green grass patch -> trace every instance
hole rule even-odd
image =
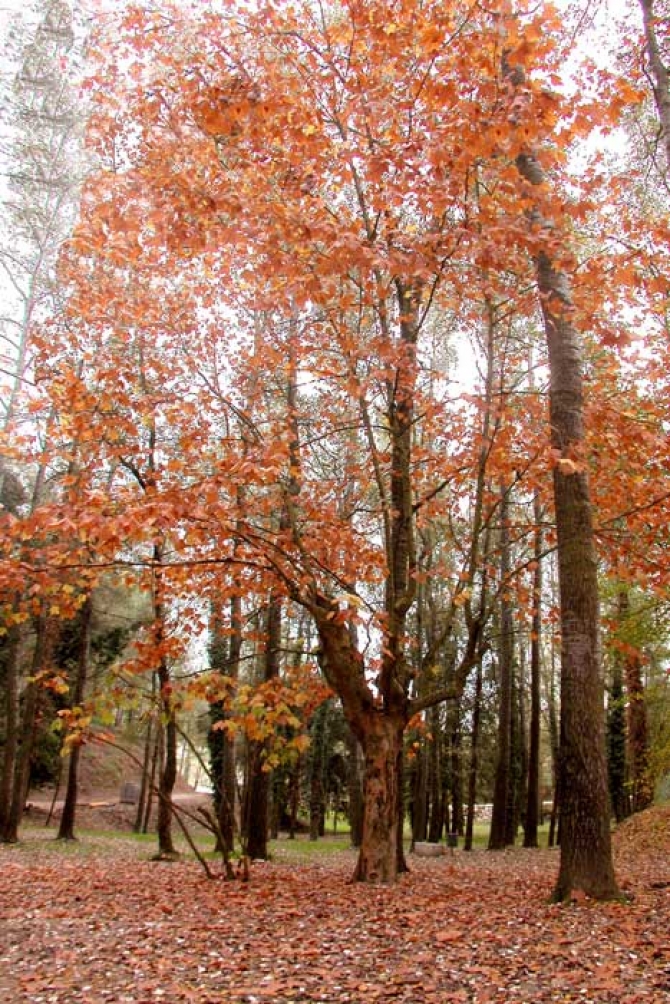
[[[351,842],[348,834],[334,836],[328,835],[313,841],[303,835],[292,840],[287,838],[272,841],[268,844],[271,856],[278,858],[306,858],[310,859],[318,858],[351,850]]]

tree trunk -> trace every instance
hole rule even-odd
[[[300,799],[300,792],[303,762],[303,758],[300,754],[290,774],[288,808],[288,814],[289,836],[291,840],[295,839],[298,825],[298,819]]]
[[[234,850],[236,785],[235,774],[236,761],[235,752],[235,738],[222,726],[229,714],[224,700],[212,705],[210,709],[210,728],[208,734],[211,773],[214,792],[214,807],[218,823],[219,834],[217,838],[223,846],[217,846],[218,851],[230,854]],[[219,606],[213,603],[211,611],[209,655],[211,668],[232,680],[237,680],[242,647],[242,604],[240,592],[236,592],[230,601],[230,638],[226,640],[224,623]]]
[[[396,875],[402,874],[409,871],[406,861],[404,849],[405,800],[404,793],[404,747],[403,740],[405,723],[403,719],[396,759],[397,801],[396,857]]]
[[[627,715],[626,728],[631,807],[633,812],[638,812],[648,807],[654,798],[649,776],[649,744],[647,714],[640,652],[635,646],[630,644],[625,647],[623,659],[623,671],[627,695]],[[619,623],[624,624],[630,614],[630,603],[627,591],[623,588],[619,591],[618,604]]]
[[[481,716],[481,704],[483,685],[482,659],[479,659],[477,665],[472,727],[470,759],[468,781],[468,798],[464,850],[471,851],[473,846],[473,841],[478,765],[479,740]]]
[[[670,74],[668,68],[664,63],[661,49],[659,45],[656,29],[657,16],[654,11],[654,0],[640,0],[643,18],[645,41],[654,96],[665,147],[666,163],[666,170],[670,172]]]
[[[357,881],[376,883],[391,883],[396,881],[398,874],[398,834],[399,814],[398,761],[402,754],[404,721],[374,711],[370,716],[362,742],[364,755],[364,809],[363,830],[359,855],[353,878]]]
[[[621,822],[629,813],[629,802],[626,792],[626,746],[625,707],[621,661],[619,653],[615,653],[613,663],[607,715],[607,743],[609,788],[612,811],[617,822]]]
[[[411,822],[412,844],[426,840],[427,830],[428,802],[428,752],[424,744],[420,742],[411,767]],[[433,736],[430,749],[437,738]]]
[[[559,764],[561,803],[561,864],[553,896],[556,901],[568,900],[576,888],[597,899],[620,898],[621,894],[615,878],[612,857],[604,720],[604,690],[601,666],[598,580],[591,500],[585,453],[584,402],[581,341],[573,319],[574,309],[568,277],[550,256],[559,239],[554,226],[548,226],[537,209],[531,209],[528,216],[535,233],[534,257],[537,283],[549,357],[551,442],[555,459],[553,478],[556,523],[562,646],[561,675],[561,712]],[[532,200],[534,187],[546,184],[545,173],[535,155],[525,151],[518,154],[515,165],[525,184],[521,193],[525,200]],[[522,67],[511,68],[506,58],[503,69],[513,88],[524,79]]]
[[[531,620],[531,628],[530,661],[531,665],[529,742],[527,788],[527,795],[524,824],[524,848],[538,848],[538,831],[540,791],[540,735],[541,713],[540,690],[542,612],[542,549],[541,508],[537,496],[534,505],[535,528],[534,543],[533,606]]]
[[[5,737],[3,757],[2,777],[0,783],[0,837],[4,840],[9,820],[13,786],[19,745],[19,656],[21,635],[19,625],[13,624],[9,628],[3,642],[2,656],[5,697]]]
[[[30,781],[30,768],[34,742],[35,724],[38,706],[39,689],[35,679],[48,662],[52,647],[51,626],[44,606],[36,621],[36,635],[30,677],[23,694],[23,703],[19,733],[11,800],[5,823],[2,839],[8,843],[16,843],[19,838],[19,829],[23,814]]]
[[[512,682],[512,722],[510,772],[510,794],[509,809],[507,821],[506,841],[509,846],[515,845],[527,794],[526,784],[527,776],[527,751],[524,700],[522,689],[523,667],[520,665],[516,673],[513,667]]]
[[[429,780],[430,802],[430,816],[428,830],[428,841],[437,843],[441,840],[444,829],[447,806],[447,798],[445,780],[446,769],[445,730],[440,719],[440,709],[436,706],[429,711],[429,727],[431,735],[429,750]]]
[[[352,846],[358,848],[362,840],[363,818],[363,793],[361,780],[360,759],[360,744],[349,727],[347,733],[348,764],[347,781],[349,804],[349,820]]]
[[[158,857],[169,859],[177,856],[172,834],[172,795],[177,776],[177,730],[172,699],[172,685],[170,669],[166,656],[161,653],[156,670],[158,689],[159,707],[163,723],[162,734],[162,759],[159,772],[157,816]],[[162,652],[165,639],[165,602],[162,572],[163,554],[162,544],[156,543],[153,550],[154,568],[153,599],[154,631],[157,651]]]
[[[167,669],[163,662],[158,671],[161,697],[161,704],[165,720],[163,732],[163,758],[159,775],[157,815],[157,833],[159,848],[158,853],[159,857],[171,858],[177,855],[172,836],[172,797],[177,775],[177,730],[169,692],[169,673],[165,682]]]
[[[267,860],[269,786],[270,774],[264,767],[264,757],[265,743],[255,741],[250,744],[249,776],[245,812],[247,828],[247,853],[250,858]],[[265,650],[263,660],[263,679],[267,683],[279,674],[282,614],[282,602],[280,597],[272,595],[267,608],[265,634]]]
[[[580,889],[597,899],[620,897],[612,862],[604,723],[604,696],[600,653],[598,580],[589,485],[582,458],[584,443],[581,353],[578,336],[571,320],[571,303],[565,275],[555,270],[548,256],[541,251],[537,259],[537,274],[550,359],[550,416],[553,446],[559,458],[554,469],[554,495],[556,515],[562,646],[560,750],[559,763],[561,802],[561,866],[554,894],[556,900],[568,899],[574,889]]]
[[[509,492],[504,486],[501,493],[500,568],[501,589],[500,610],[499,683],[499,706],[497,756],[491,825],[488,850],[504,849],[507,845],[509,837],[512,718],[512,685],[514,644],[511,602],[507,597],[510,559],[509,554]]]
[[[151,766],[153,742],[153,719],[150,715],[147,722],[144,740],[141,782],[136,814],[133,830],[137,833],[142,832],[142,827],[145,810],[151,791]],[[152,673],[151,697],[152,705],[155,700],[156,678]]]
[[[151,761],[145,808],[142,826],[142,831],[145,835],[149,829],[156,786],[156,778],[162,764],[164,743],[164,728],[162,720],[158,718],[156,724],[155,735],[151,757]]]
[[[79,631],[77,661],[75,682],[72,694],[72,705],[79,708],[83,703],[87,678],[90,650],[91,624],[93,608],[92,599],[88,596],[77,617]],[[74,831],[78,789],[78,772],[82,746],[76,741],[70,749],[66,795],[61,816],[57,839],[76,840]]]
[[[326,735],[329,707],[329,702],[325,702],[315,711],[311,732],[310,762],[309,777],[309,836],[311,841],[317,841],[321,831],[321,823],[324,813],[324,784],[326,745]]]
[[[462,836],[465,824],[463,810],[463,790],[461,760],[461,711],[460,700],[455,700],[448,714],[450,768],[452,800],[452,814],[450,832]]]

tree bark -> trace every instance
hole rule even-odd
[[[512,723],[512,686],[514,646],[511,602],[507,597],[510,562],[509,545],[509,490],[504,486],[501,491],[500,524],[500,574],[501,586],[500,609],[499,680],[499,708],[497,754],[490,836],[488,850],[499,850],[507,847],[509,836],[511,757]]]
[[[608,775],[611,806],[616,821],[620,822],[628,816],[630,811],[625,785],[626,779],[626,744],[625,707],[621,659],[616,652],[613,662],[608,704],[607,725]]]
[[[348,727],[346,741],[348,752],[348,763],[347,782],[349,802],[349,821],[352,846],[357,848],[361,845],[363,822],[363,811],[364,807],[360,765],[359,766],[360,750],[359,743],[352,731]]]
[[[266,860],[268,856],[268,810],[270,773],[265,767],[264,756],[265,742],[255,740],[250,743],[249,777],[247,790],[246,821],[247,853],[250,858]],[[263,655],[263,681],[268,682],[277,677],[279,672],[282,616],[282,602],[280,596],[272,595],[267,608],[265,635],[265,651]]]
[[[150,716],[146,725],[144,740],[142,764],[142,771],[139,794],[135,819],[133,829],[136,834],[142,832],[142,825],[146,803],[149,795],[150,773],[153,732],[153,720]],[[152,684],[154,683],[155,677],[152,673]],[[152,686],[153,691],[156,686]]]
[[[428,751],[423,744],[420,744],[412,764],[411,773],[411,822],[412,844],[426,840],[427,831],[428,805]],[[437,738],[433,735],[433,741]]]
[[[79,613],[78,619],[79,637],[75,682],[72,694],[73,707],[80,707],[84,698],[89,662],[92,614],[93,610],[92,599],[88,595]],[[76,741],[70,748],[66,794],[60,821],[57,839],[76,840],[74,831],[78,790],[78,773],[82,746]]]
[[[472,726],[470,760],[468,778],[468,797],[464,849],[470,852],[473,848],[473,843],[478,765],[479,743],[483,681],[482,659],[477,664]]]
[[[654,11],[654,0],[639,0],[642,11],[645,40],[650,72],[653,82],[653,92],[665,148],[666,164],[666,171],[670,171],[670,73],[663,60],[663,55],[660,47],[656,30],[656,24],[657,18]]]
[[[19,656],[21,636],[19,624],[12,624],[9,628],[4,640],[2,656],[4,681],[5,723],[5,739],[3,752],[2,773],[0,784],[0,836],[4,841],[7,826],[9,821],[12,794],[19,744]]]
[[[235,738],[222,726],[229,714],[224,700],[212,705],[210,709],[210,728],[208,734],[211,773],[214,792],[214,807],[218,824],[217,840],[222,844],[216,850],[230,854],[234,850],[236,785],[235,772]],[[230,637],[226,641],[223,617],[219,606],[213,602],[210,617],[210,633],[209,656],[211,668],[233,681],[237,680],[242,648],[242,603],[240,594],[236,591],[230,601]]]
[[[550,417],[553,446],[559,456],[554,471],[554,495],[556,515],[562,646],[561,673],[561,712],[559,762],[561,802],[561,865],[553,897],[558,901],[569,898],[575,888],[597,899],[619,898],[621,894],[615,879],[612,858],[604,726],[604,693],[601,667],[599,593],[589,484],[584,462],[583,380],[579,337],[571,319],[572,307],[566,277],[554,267],[546,252],[540,252],[537,259],[537,279],[541,298],[550,362]]]
[[[430,737],[428,751],[428,784],[430,808],[430,816],[427,833],[428,842],[436,843],[440,841],[444,828],[446,804],[446,794],[444,780],[444,760],[446,756],[445,745],[445,731],[440,720],[439,710],[436,706],[430,709],[429,718]],[[452,777],[454,765],[452,756]],[[451,734],[450,740],[454,738]]]
[[[398,872],[398,834],[399,818],[398,761],[402,754],[402,740],[405,721],[374,711],[370,716],[362,740],[365,767],[364,776],[364,811],[362,841],[353,878],[357,881],[376,883],[391,883],[397,880]]]
[[[541,713],[540,689],[542,613],[542,549],[541,508],[537,497],[534,504],[535,525],[534,542],[533,603],[531,625],[530,662],[531,663],[529,744],[527,786],[527,794],[524,823],[524,848],[538,848],[538,832],[540,789],[540,735]]]
[[[172,701],[172,684],[170,670],[167,659],[162,652],[165,639],[165,614],[162,572],[163,554],[161,545],[157,543],[154,547],[154,590],[153,595],[155,640],[157,649],[160,654],[156,670],[159,694],[159,704],[163,721],[163,744],[158,786],[157,825],[158,849],[158,857],[170,859],[177,856],[172,834],[172,797],[177,775],[177,732],[174,707]]]
[[[561,712],[559,762],[559,784],[561,803],[560,869],[553,895],[556,901],[568,900],[575,889],[597,899],[621,898],[613,868],[605,739],[604,690],[601,662],[599,594],[591,499],[585,452],[584,399],[581,340],[574,321],[574,307],[568,277],[553,257],[560,242],[554,226],[534,207],[527,213],[533,230],[535,271],[549,359],[551,443],[554,455],[553,486],[556,524],[562,648],[561,667]],[[515,165],[524,184],[520,194],[533,205],[533,189],[546,183],[545,171],[531,151],[521,151]],[[509,82],[512,94],[525,77],[522,66],[511,67],[508,52],[503,59],[503,74]]]
[[[51,625],[44,605],[36,621],[36,635],[30,677],[23,694],[23,705],[19,733],[11,800],[5,821],[5,826],[2,836],[3,842],[14,843],[18,841],[20,824],[22,819],[30,780],[30,768],[34,742],[35,724],[38,706],[38,684],[35,679],[41,670],[46,666],[52,648]]]
[[[648,807],[653,800],[653,792],[649,777],[649,743],[647,713],[641,654],[634,645],[629,644],[624,648],[623,669],[627,698],[626,730],[627,736],[627,754],[630,788],[630,804],[632,812],[638,812]],[[630,614],[630,603],[628,592],[623,588],[619,591],[618,604],[618,615],[620,624],[624,624]]]
[[[309,767],[309,836],[311,841],[316,841],[320,837],[322,822],[325,812],[324,776],[325,772],[326,744],[326,733],[328,720],[329,702],[325,702],[315,711],[311,731],[311,739]]]

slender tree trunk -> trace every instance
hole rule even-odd
[[[83,703],[88,672],[90,649],[91,625],[93,607],[92,598],[88,596],[77,617],[79,630],[76,674],[72,697],[73,706],[80,707]],[[82,747],[80,743],[74,743],[70,750],[66,793],[57,838],[65,840],[75,840],[75,822],[78,791],[78,774]]]
[[[3,756],[2,776],[0,780],[0,837],[4,840],[9,821],[12,794],[19,744],[19,721],[20,717],[19,698],[19,658],[21,635],[19,624],[13,624],[9,628],[3,644],[4,695],[5,709],[5,738]]]
[[[597,568],[589,484],[584,455],[584,413],[581,345],[573,320],[572,300],[566,275],[555,267],[547,252],[539,250],[536,257],[537,280],[549,353],[550,375],[550,419],[552,444],[557,458],[554,470],[554,487],[562,635],[561,710],[559,765],[561,804],[561,865],[553,897],[558,901],[567,899],[576,888],[597,899],[617,898],[621,896],[613,871],[604,726],[604,694],[601,665]],[[523,154],[516,160],[521,176],[532,185],[541,183],[545,178],[534,156]]]
[[[212,705],[210,709],[210,728],[208,734],[211,774],[214,792],[214,807],[218,823],[221,846],[216,850],[232,853],[234,846],[235,822],[235,739],[224,726],[229,713],[224,700]],[[223,617],[217,604],[212,604],[210,619],[210,633],[209,656],[211,668],[232,680],[237,680],[242,645],[241,626],[241,596],[237,593],[230,601],[230,637],[227,638]]]
[[[515,845],[522,814],[522,806],[525,802],[526,792],[527,763],[524,708],[522,688],[523,668],[521,664],[517,670],[513,667],[512,678],[512,718],[510,772],[509,807],[507,818],[506,843],[510,846]],[[519,645],[519,652],[523,651]]]
[[[162,734],[163,743],[158,786],[157,820],[158,858],[172,859],[178,854],[174,845],[172,831],[172,798],[177,776],[177,730],[172,699],[172,683],[170,669],[166,656],[161,653],[156,669],[159,704],[163,723]],[[165,639],[165,620],[166,616],[162,565],[163,561],[162,545],[156,543],[153,551],[154,565],[153,607],[155,640],[158,652],[162,652]]]
[[[614,654],[608,705],[607,726],[608,778],[612,812],[617,822],[621,822],[629,813],[629,802],[626,792],[626,746],[625,705],[621,659],[619,653]]]
[[[562,635],[560,752],[559,757],[561,808],[561,863],[553,896],[558,901],[569,899],[574,889],[598,899],[621,898],[613,869],[604,722],[604,688],[601,663],[599,594],[591,499],[585,456],[584,389],[581,340],[574,321],[574,308],[568,277],[553,257],[558,239],[555,227],[549,227],[536,208],[529,211],[529,223],[535,227],[534,257],[537,283],[549,357],[550,385],[549,401],[551,440],[555,461],[553,476]],[[547,184],[544,171],[534,153],[520,152],[515,163],[523,183],[521,194],[525,200],[533,200],[533,188]],[[514,90],[524,77],[522,66],[511,68],[507,56],[502,70]]]
[[[2,840],[7,843],[16,843],[19,839],[19,829],[23,816],[30,780],[30,765],[34,741],[35,723],[38,701],[38,685],[34,682],[29,682],[24,691],[22,716],[19,734],[19,742],[11,800]]]
[[[649,62],[649,68],[653,83],[653,92],[665,148],[666,164],[666,171],[670,171],[670,72],[663,60],[663,56],[659,42],[656,28],[659,21],[663,22],[663,17],[656,14],[654,8],[654,0],[639,0],[642,11],[646,49]]]
[[[428,807],[428,752],[422,743],[417,750],[412,767],[411,786],[412,824],[412,844],[426,840]],[[436,737],[431,742],[431,746]]]
[[[309,836],[311,841],[317,841],[320,835],[324,804],[324,763],[326,744],[326,735],[329,707],[329,702],[325,702],[316,710],[313,721],[310,754],[309,787]]]
[[[229,854],[233,851],[236,826],[235,810],[237,793],[236,774],[236,748],[235,737],[226,733],[223,740],[221,785],[219,813],[219,824],[223,840]],[[229,644],[227,674],[234,682],[238,679],[242,654],[243,636],[242,620],[243,616],[241,595],[237,593],[230,600],[230,625],[231,633]]]
[[[159,753],[159,744],[158,740],[161,732],[161,722],[154,717],[156,704],[157,678],[155,671],[151,676],[151,695],[150,699],[152,712],[149,716],[145,733],[140,791],[134,827],[134,831],[138,833],[146,833],[148,829]]]
[[[631,806],[632,812],[638,812],[648,807],[654,798],[649,776],[649,746],[648,727],[641,654],[632,644],[625,648],[623,659],[623,668],[627,697],[627,716],[626,727]],[[623,587],[619,592],[618,601],[618,615],[620,623],[624,625],[630,614],[630,603],[628,593]]]
[[[298,758],[291,772],[290,778],[288,811],[289,821],[289,837],[291,840],[295,839],[298,826],[298,818],[300,798],[300,792],[303,764],[303,758],[301,754]]]
[[[163,723],[159,718],[156,723],[155,736],[153,744],[149,781],[144,817],[142,827],[142,832],[146,834],[149,829],[156,786],[156,778],[161,768],[163,759],[164,739],[164,728]]]
[[[347,782],[349,801],[349,820],[352,846],[357,848],[361,845],[363,822],[363,795],[360,764],[360,746],[353,732],[348,727],[347,732],[348,765]]]
[[[396,875],[409,872],[405,856],[404,847],[405,799],[404,747],[403,742],[405,724],[404,720],[400,733],[399,743],[396,758],[397,798],[397,820],[396,843]]]
[[[435,843],[440,841],[444,828],[446,797],[443,774],[443,761],[445,756],[444,743],[444,730],[440,721],[439,710],[437,706],[429,710],[429,726],[431,735],[428,753],[430,804],[430,814],[427,835],[428,841]]]
[[[247,826],[247,853],[250,858],[266,860],[268,855],[268,810],[270,774],[264,767],[264,742],[255,741],[250,744],[250,770],[247,794],[246,818]],[[279,671],[282,615],[282,602],[280,597],[272,596],[267,608],[265,638],[265,651],[263,661],[263,681],[268,682],[278,676]]]
[[[152,743],[153,735],[153,719],[149,717],[146,727],[143,752],[142,771],[140,783],[140,789],[135,820],[133,828],[134,832],[138,833],[142,832],[142,823],[149,792]]]
[[[534,504],[535,513],[534,558],[535,564],[533,578],[530,653],[531,672],[530,691],[530,710],[527,794],[524,827],[524,848],[538,848],[538,825],[540,794],[540,740],[541,708],[540,695],[542,610],[542,552],[543,538],[541,526],[541,508],[537,497]]]
[[[500,521],[500,547],[501,561],[500,566],[501,588],[500,612],[499,679],[499,707],[497,756],[491,826],[488,850],[504,849],[508,842],[510,798],[512,715],[513,635],[513,621],[511,603],[507,596],[510,560],[509,551],[509,491],[503,486],[501,496]]]
[[[159,848],[158,853],[159,857],[171,858],[177,855],[172,836],[172,798],[177,776],[177,730],[170,695],[170,674],[163,659],[158,669],[162,708],[165,719],[163,731],[163,757],[159,776],[157,814],[157,833]]]
[[[613,870],[604,728],[604,695],[600,655],[598,582],[589,485],[583,459],[583,383],[579,340],[571,320],[571,306],[565,276],[555,270],[548,256],[542,251],[537,260],[538,284],[542,301],[550,360],[550,416],[553,446],[560,456],[554,470],[554,495],[556,512],[562,644],[561,711],[559,766],[561,801],[561,866],[554,894],[555,900],[566,900],[576,888],[598,899],[621,897]]]
[[[430,804],[430,815],[428,823],[428,839],[430,843],[439,843],[442,838],[447,800],[445,785],[446,764],[445,737],[445,730],[440,718],[440,710],[437,706],[429,710],[428,720],[431,737],[428,752]]]
[[[479,744],[479,740],[481,717],[481,705],[483,685],[483,675],[482,662],[480,658],[477,663],[471,741],[471,748],[468,778],[468,798],[464,850],[472,851],[475,815]]]
[[[448,714],[450,768],[452,800],[452,814],[450,832],[462,836],[464,832],[463,791],[461,760],[461,711],[460,700],[455,700]]]
[[[3,842],[12,843],[18,842],[20,824],[22,819],[30,780],[30,768],[34,742],[35,724],[38,706],[39,691],[36,677],[45,666],[49,657],[52,643],[50,622],[43,606],[36,622],[36,634],[30,678],[24,690],[18,748],[16,757],[11,800],[3,834]]]

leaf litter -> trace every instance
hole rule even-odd
[[[411,870],[395,887],[374,887],[348,883],[354,860],[350,851],[298,864],[285,858],[254,865],[249,885],[208,881],[194,862],[159,863],[146,860],[146,849],[121,840],[111,847],[87,837],[85,854],[66,854],[52,841],[29,839],[24,845],[0,847],[0,1002],[10,1004],[323,1004],[670,1004],[670,810],[655,809],[621,827],[615,838],[617,872],[631,902],[599,904],[582,897],[565,906],[548,902],[558,864],[558,851],[524,850],[459,852],[442,858],[410,858]]]

